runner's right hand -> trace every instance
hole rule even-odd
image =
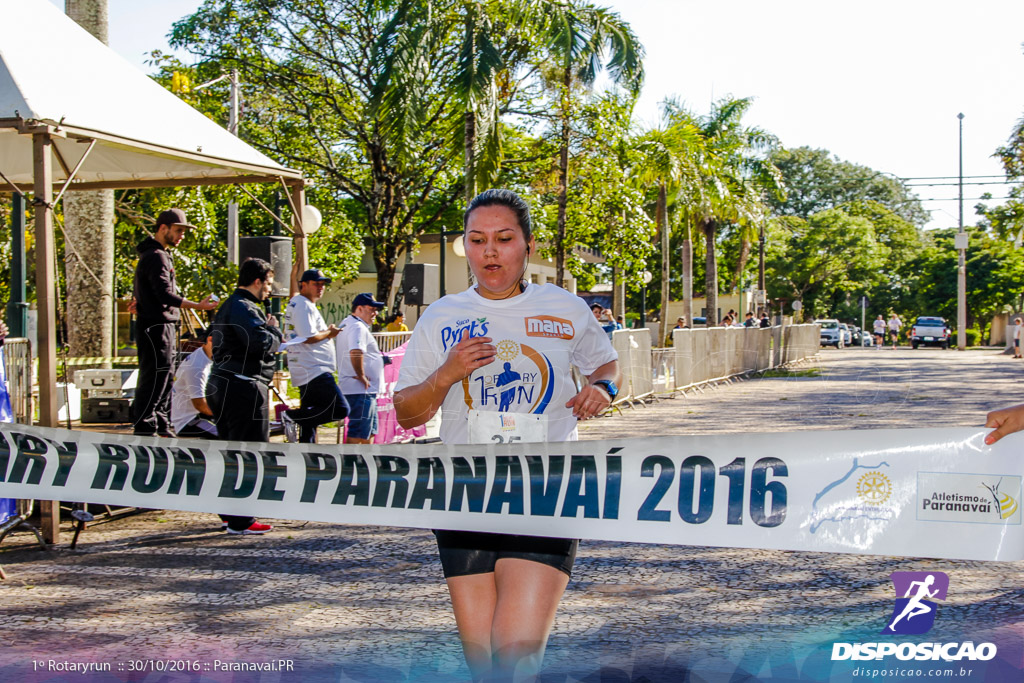
[[[458,382],[472,374],[474,370],[489,364],[494,360],[496,353],[496,347],[489,342],[493,341],[488,337],[481,337],[469,338],[469,330],[464,330],[460,341],[449,352],[447,358],[441,368],[441,376],[452,385]]]

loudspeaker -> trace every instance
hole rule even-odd
[[[406,264],[402,279],[405,304],[419,306],[431,304],[439,298],[439,281],[440,273],[438,265],[430,264]]]
[[[292,238],[283,236],[258,236],[256,237],[241,237],[239,241],[239,263],[243,263],[248,258],[260,258],[270,263],[274,271],[274,283],[271,296],[287,297],[289,293],[292,264]]]

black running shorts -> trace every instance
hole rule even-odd
[[[463,531],[434,530],[445,578],[494,572],[497,561],[502,558],[516,558],[536,562],[553,567],[570,577],[579,540]]]

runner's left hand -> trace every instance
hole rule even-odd
[[[565,404],[565,408],[572,408],[574,417],[580,420],[585,420],[600,414],[607,409],[611,402],[608,393],[598,386],[587,385]]]

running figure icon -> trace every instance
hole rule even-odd
[[[498,375],[496,385],[501,388],[499,412],[504,412],[509,410],[516,393],[517,385],[513,384],[521,379],[521,374],[511,369],[511,363],[505,361],[504,366],[504,371]]]
[[[888,630],[895,632],[895,625],[905,617],[908,622],[914,617],[932,612],[935,608],[931,604],[922,602],[926,598],[934,598],[940,590],[929,590],[936,580],[934,574],[929,574],[924,580],[911,582],[905,597],[910,598],[903,610],[888,626]],[[911,596],[916,587],[916,593]]]

